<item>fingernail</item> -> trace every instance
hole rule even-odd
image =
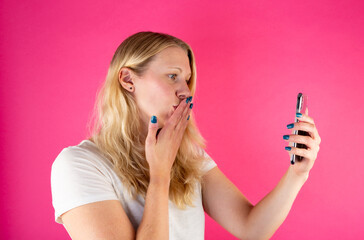
[[[289,135],[283,135],[283,139],[286,140],[290,139],[289,138]]]
[[[296,113],[296,117],[301,118],[302,116],[302,114],[300,113]]]
[[[290,151],[291,149],[291,147],[285,147],[285,150]]]
[[[186,103],[193,101],[192,100],[192,96],[191,96],[186,99]]]
[[[151,119],[152,124],[153,123],[156,123],[157,121],[157,117],[153,115]]]
[[[193,106],[193,103],[191,103],[190,108],[191,110]]]
[[[187,119],[188,121],[190,117],[190,114]]]
[[[289,129],[293,128],[294,126],[294,124],[288,124],[287,127]]]

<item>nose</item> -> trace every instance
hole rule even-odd
[[[189,97],[190,95],[191,97],[191,94],[190,89],[189,89],[187,84],[184,85],[184,86],[177,90],[176,94],[180,100],[181,101]]]

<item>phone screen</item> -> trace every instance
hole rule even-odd
[[[307,95],[300,93],[299,93],[297,97],[296,109],[296,113],[305,113],[308,106],[308,99]],[[293,154],[291,156],[291,164],[294,164],[296,160],[297,161],[302,161],[303,158],[304,157]],[[300,130],[295,130],[294,129],[293,134],[297,135],[310,136],[308,132]],[[293,147],[307,149],[307,146],[303,144],[299,143],[293,143]],[[298,118],[296,116],[295,118],[295,122],[299,122]]]

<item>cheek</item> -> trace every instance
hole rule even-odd
[[[158,119],[158,124],[160,128],[164,127],[166,121],[172,116],[173,112],[172,113],[173,98],[171,98],[170,90],[165,86],[157,86],[152,89],[148,95],[147,104],[147,111],[150,115],[157,115]]]
[[[153,89],[155,90],[152,95],[152,99],[149,99],[154,103],[156,108],[158,109],[160,114],[165,114],[165,113],[170,111],[174,103],[173,100],[174,100],[173,97],[172,92],[173,94],[173,88],[172,90],[171,86],[165,85],[160,85],[155,87],[157,88]]]
[[[137,99],[139,96],[139,106],[146,112],[150,115],[157,114],[161,118],[166,118],[171,110],[172,106],[175,102],[173,102],[173,88],[169,85],[151,81],[150,84],[145,85],[143,89],[139,93]]]
[[[150,85],[149,88],[145,89],[147,90],[147,94],[144,96],[147,96],[147,101],[149,106],[150,105],[155,106],[157,108],[161,108],[162,109],[165,104],[169,101],[170,96],[169,96],[171,91],[168,86],[160,84],[152,84],[154,85]]]

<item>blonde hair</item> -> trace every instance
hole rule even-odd
[[[191,70],[191,77],[188,86],[193,96],[196,88],[196,69],[193,51],[188,44],[181,40],[168,34],[152,32],[139,32],[130,36],[119,45],[111,61],[105,81],[98,92],[92,117],[87,125],[92,126],[91,121],[95,118],[93,126],[89,128],[90,140],[94,142],[105,157],[111,161],[115,171],[124,185],[128,193],[135,199],[136,195],[140,194],[145,198],[149,182],[149,167],[145,155],[145,139],[140,139],[141,125],[139,110],[132,94],[123,88],[119,81],[119,74],[122,67],[127,67],[140,78],[147,70],[149,62],[153,61],[155,55],[168,47],[177,46],[185,50],[189,58]],[[171,171],[169,197],[179,208],[183,209],[188,205],[193,206],[196,184],[201,183],[202,173],[201,169],[204,158],[201,149],[206,149],[205,140],[201,135],[195,123],[194,117],[191,110],[191,115]]]

